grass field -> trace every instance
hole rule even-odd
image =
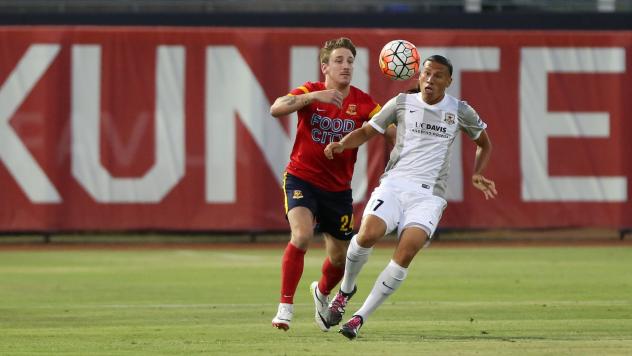
[[[529,247],[443,248],[437,245],[423,251],[413,264],[406,282],[365,324],[358,339],[350,341],[335,332],[323,333],[312,323],[313,309],[308,291],[309,283],[318,277],[323,256],[323,249],[316,245],[306,256],[305,271],[300,285],[292,328],[286,333],[270,327],[278,297],[281,248],[275,249],[240,248],[234,249],[193,248],[100,250],[96,249],[64,250],[0,250],[0,355],[181,355],[204,354],[255,355],[413,355],[632,355],[632,247]],[[387,262],[392,251],[391,247],[376,249],[359,280],[359,290],[348,309],[349,314],[358,308],[371,288],[375,277]]]

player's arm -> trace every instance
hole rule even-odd
[[[312,93],[305,93],[307,94],[293,95],[288,95],[277,98],[270,108],[270,114],[275,117],[278,117],[290,114],[290,113],[295,112],[308,105],[313,101]]]
[[[334,104],[339,108],[342,106],[343,94],[336,89],[325,90],[296,95],[288,95],[277,98],[270,108],[270,114],[275,117],[278,117],[290,114],[299,110],[315,101]]]
[[[340,141],[336,142],[332,142],[325,147],[324,151],[324,155],[329,159],[334,159],[334,154],[338,154],[342,152],[346,149],[352,149],[358,147],[376,135],[380,133],[371,124],[366,124],[361,127],[349,133],[343,137]]]
[[[474,172],[472,176],[472,184],[478,189],[482,191],[486,199],[495,198],[498,193],[497,192],[494,181],[488,179],[482,175],[482,173],[487,165],[491,156],[492,148],[492,143],[485,129],[480,134],[478,138],[474,141],[477,146],[474,165]]]

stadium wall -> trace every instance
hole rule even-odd
[[[276,120],[267,112],[274,99],[307,80],[319,80],[318,48],[325,40],[343,35],[352,38],[359,48],[354,78],[356,86],[368,91],[381,103],[416,83],[388,81],[379,71],[376,58],[383,44],[398,37],[415,43],[423,56],[440,52],[452,59],[456,69],[450,93],[469,101],[488,124],[495,149],[487,175],[495,179],[501,196],[494,201],[486,201],[469,184],[475,146],[465,137],[459,138],[452,158],[449,203],[441,225],[446,228],[632,227],[632,204],[628,201],[632,146],[624,133],[632,131],[631,68],[632,31],[508,31],[400,29],[257,28],[13,26],[0,29],[0,231],[118,231],[143,230],[206,231],[273,231],[286,229],[280,180],[291,149],[295,116]],[[360,150],[353,186],[357,213],[361,212],[386,163],[388,149],[381,137]]]

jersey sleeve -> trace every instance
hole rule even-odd
[[[374,107],[369,114],[368,117],[370,119],[374,116],[381,110],[381,106],[373,101],[372,100],[372,104],[375,105]]]
[[[396,121],[396,96],[383,105],[384,106],[373,116],[369,122],[369,124],[379,132],[383,134],[388,126]]]
[[[458,116],[459,124],[461,128],[471,139],[476,140],[487,126],[482,120],[474,109],[466,102],[460,100],[458,108]]]
[[[310,82],[307,82],[302,85],[298,87],[291,90],[287,95],[292,96],[296,95],[300,95],[308,93],[313,90],[312,86]]]
[[[380,105],[368,94],[363,92],[363,100],[369,112],[367,116],[367,121],[371,119],[376,114],[381,110],[381,105]]]

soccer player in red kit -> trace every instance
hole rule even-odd
[[[315,304],[315,321],[323,331],[328,331],[327,316],[330,291],[339,283],[343,275],[347,248],[354,231],[351,182],[357,150],[350,150],[336,156],[335,160],[327,160],[322,150],[331,142],[339,141],[343,136],[361,126],[380,110],[380,106],[367,94],[355,87],[351,86],[356,50],[351,40],[347,38],[338,38],[326,42],[320,51],[321,70],[325,78],[325,82],[307,82],[291,91],[288,95],[277,98],[270,109],[271,116],[280,117],[297,111],[298,119],[296,138],[284,176],[285,210],[291,231],[291,238],[282,257],[281,296],[277,313],[272,322],[273,327],[288,331],[293,314],[293,299],[303,271],[304,257],[315,231],[323,233],[327,255],[322,266],[322,276],[318,282],[313,282],[310,287]]]

